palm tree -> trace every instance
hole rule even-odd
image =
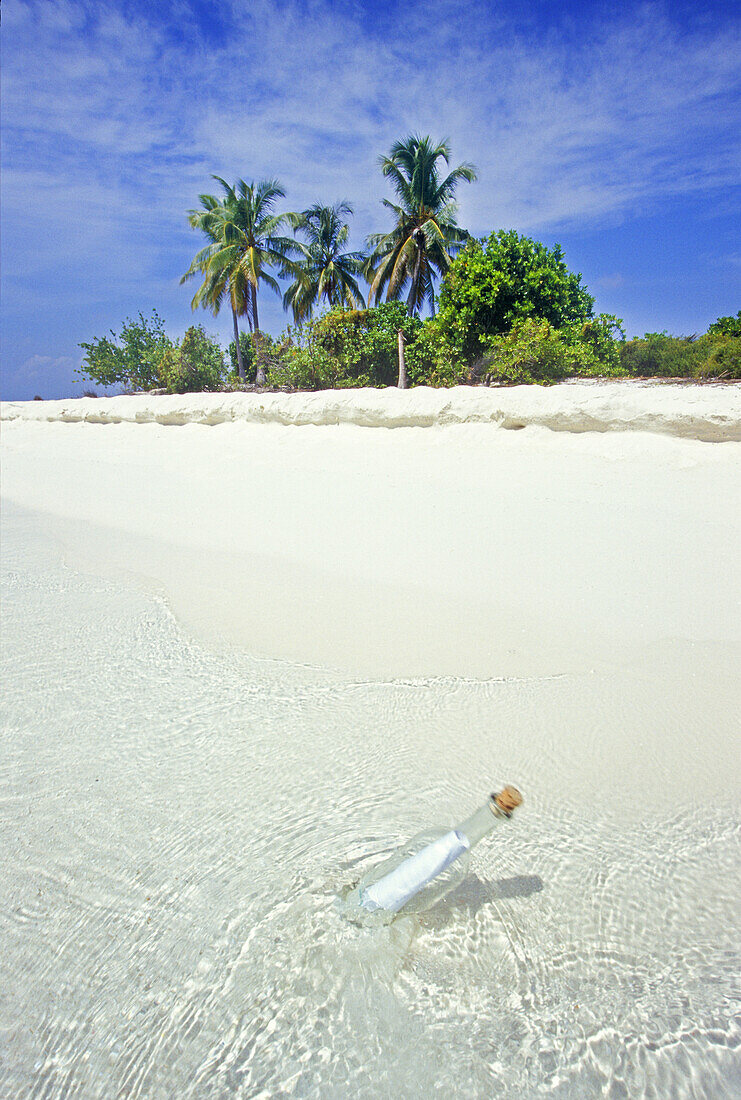
[[[236,351],[240,381],[245,382],[245,372],[239,333],[238,316],[250,316],[251,297],[238,264],[236,247],[228,242],[227,213],[223,205],[213,195],[201,194],[202,209],[188,211],[188,218],[190,225],[201,230],[209,239],[209,243],[196,254],[188,270],[181,278],[181,284],[199,274],[203,275],[203,281],[192,300],[191,305],[194,310],[200,306],[210,309],[217,316],[224,300],[228,296],[232,310]]]
[[[434,313],[434,277],[444,275],[450,264],[452,255],[469,235],[456,224],[457,206],[453,200],[456,187],[461,180],[472,182],[477,178],[474,166],[468,163],[461,164],[442,178],[438,169],[439,159],[449,164],[450,148],[446,140],[435,144],[430,137],[415,134],[395,143],[387,156],[380,157],[381,172],[390,180],[399,200],[398,204],[383,200],[385,206],[394,213],[395,224],[391,231],[370,236],[367,241],[372,250],[366,265],[366,275],[371,284],[369,296],[378,303],[385,289],[387,299],[399,299],[407,289],[407,307],[410,314],[418,313],[426,300]]]
[[[353,214],[353,207],[343,200],[330,207],[316,204],[304,211],[294,219],[295,231],[303,232],[307,243],[295,241],[295,254],[300,258],[290,266],[295,279],[284,295],[283,302],[285,308],[291,308],[297,323],[310,316],[316,303],[324,297],[331,308],[365,308],[365,302],[356,278],[362,272],[365,258],[360,252],[341,252],[349,237],[349,226],[343,219]]]
[[[192,225],[205,231],[211,241],[194,259],[183,280],[197,273],[203,274],[205,281],[193,301],[193,308],[200,304],[212,308],[228,290],[231,297],[235,322],[235,338],[239,349],[237,314],[246,316],[254,339],[258,385],[266,385],[265,371],[260,356],[260,335],[257,291],[261,282],[280,293],[279,284],[267,270],[271,267],[291,270],[290,254],[296,243],[278,232],[285,224],[295,224],[296,215],[273,213],[274,204],[286,194],[277,180],[264,180],[256,184],[239,179],[233,187],[219,176],[213,176],[225,193],[220,201],[210,196],[200,196],[205,210],[190,212],[189,219]]]

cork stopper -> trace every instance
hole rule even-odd
[[[511,786],[507,786],[500,792],[492,796],[495,804],[499,810],[509,816],[522,802],[522,796],[518,790]]]

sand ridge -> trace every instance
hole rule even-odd
[[[56,401],[4,402],[0,407],[1,419],[95,424],[154,423],[169,426],[192,424],[215,425],[233,422],[295,426],[327,426],[343,424],[380,428],[426,427],[484,423],[512,431],[533,425],[563,432],[644,431],[712,442],[741,441],[741,386],[729,384],[705,385],[664,385],[624,382],[566,383],[548,387],[528,385],[503,388],[476,387],[389,389],[326,390],[313,393],[207,393],[156,396],[147,394],[97,398],[73,398]]]

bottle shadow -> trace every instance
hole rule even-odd
[[[483,880],[475,874],[469,874],[459,886],[429,910],[429,914],[437,918],[457,909],[465,909],[471,917],[488,905],[503,900],[529,897],[544,890],[545,884],[539,875],[519,875],[492,881]]]

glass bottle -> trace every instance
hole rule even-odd
[[[373,922],[387,923],[402,909],[405,913],[422,911],[434,904],[457,886],[464,878],[468,867],[470,851],[502,821],[507,820],[523,798],[514,787],[505,787],[502,791],[491,795],[483,806],[453,829],[435,829],[419,834],[388,859],[375,867],[348,893],[343,903],[344,914],[350,919],[364,923],[369,919]]]

